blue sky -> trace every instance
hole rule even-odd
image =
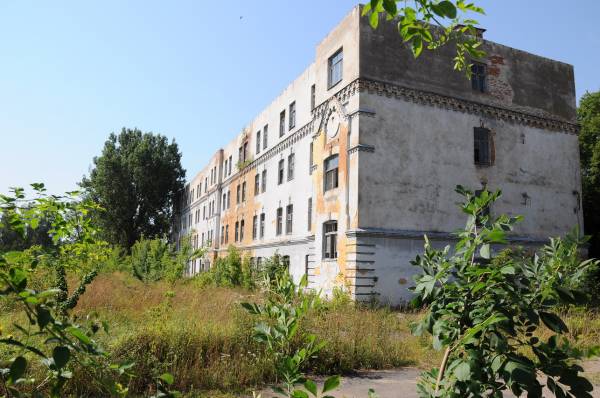
[[[124,126],[160,133],[176,140],[183,154],[183,166],[192,177],[214,151],[226,143],[313,60],[315,46],[356,3],[348,0],[260,1],[234,0],[225,2],[121,0],[87,1],[47,1],[8,0],[0,2],[0,178],[0,192],[6,192],[9,186],[24,186],[31,182],[45,182],[51,192],[70,191],[89,169],[93,157],[99,153],[109,133],[118,131]],[[600,89],[600,26],[596,19],[600,12],[600,0],[582,0],[567,2],[561,0],[474,0],[485,8],[487,15],[479,18],[488,39],[575,65],[577,96]]]

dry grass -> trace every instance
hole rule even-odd
[[[93,312],[110,324],[110,334],[99,333],[99,340],[111,353],[114,361],[136,361],[134,371],[138,376],[129,386],[131,391],[138,394],[147,394],[152,388],[153,377],[167,371],[175,375],[177,389],[199,396],[226,396],[231,393],[247,391],[274,380],[273,365],[264,353],[263,348],[252,340],[253,319],[240,307],[239,302],[261,300],[259,296],[244,290],[209,287],[200,289],[191,283],[180,282],[174,285],[161,282],[146,285],[126,274],[100,274],[84,294],[74,312],[81,318]],[[328,343],[317,359],[311,362],[309,371],[320,373],[348,373],[360,369],[381,369],[402,366],[415,366],[425,368],[438,365],[441,355],[431,349],[429,337],[418,338],[411,335],[409,325],[420,318],[420,313],[404,313],[383,309],[363,308],[343,303],[314,311],[308,317],[303,326]],[[572,342],[582,348],[600,343],[600,315],[573,309],[565,314]],[[84,372],[75,372],[73,383],[77,387],[70,392],[75,395],[94,394],[89,375]],[[14,315],[7,311],[0,314],[0,322],[8,332]]]

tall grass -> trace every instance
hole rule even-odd
[[[188,280],[173,284],[162,281],[146,284],[124,273],[99,274],[80,300],[73,313],[83,321],[91,313],[110,324],[109,334],[98,334],[102,344],[111,354],[111,361],[120,362],[133,361],[135,377],[129,384],[130,391],[140,396],[153,392],[154,378],[164,372],[171,372],[176,378],[176,389],[197,394],[217,391],[231,393],[247,391],[275,380],[274,367],[261,346],[252,339],[253,320],[238,304],[245,301],[260,301],[260,294],[241,289],[208,286],[200,288]],[[340,299],[332,305],[324,305],[309,314],[302,325],[327,343],[317,359],[310,362],[308,371],[318,373],[348,373],[360,369],[381,369],[402,366],[430,367],[439,364],[440,353],[432,350],[429,338],[412,336],[409,325],[423,314],[398,312],[383,308],[360,307]],[[589,311],[569,310],[565,317],[571,333],[569,337],[581,349],[600,342],[600,316]],[[88,372],[75,369],[72,394],[77,396],[97,394]],[[13,317],[8,307],[4,307],[0,317],[0,323],[8,334]]]

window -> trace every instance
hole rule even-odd
[[[286,208],[286,234],[291,234],[292,232],[293,218],[293,205],[289,204]]]
[[[227,194],[225,193],[223,193],[222,200],[222,210],[225,210],[226,208],[226,200]]]
[[[337,258],[337,221],[328,221],[323,224],[323,257],[327,259],[333,259]]]
[[[293,153],[288,156],[288,172],[287,177],[288,181],[292,180],[294,177],[294,170],[295,156]]]
[[[308,198],[307,220],[307,227],[308,231],[311,231],[312,227],[312,198]]]
[[[229,229],[229,225],[226,225],[225,230],[225,241],[226,245],[228,243]]]
[[[204,185],[204,190],[206,194],[207,192],[208,183],[208,179],[206,176],[205,178]]]
[[[239,223],[240,222],[236,221],[235,226],[235,241],[236,243],[239,239]]]
[[[342,80],[343,58],[343,50],[341,49],[329,58],[328,63],[328,88],[330,89]]]
[[[259,194],[260,192],[260,174],[257,173],[255,176],[254,194],[255,196]]]
[[[491,165],[491,134],[490,130],[485,128],[479,127],[474,127],[474,161],[476,165],[480,165],[487,166]]]
[[[263,150],[267,150],[266,149],[268,145],[268,124],[264,126],[263,131]]]
[[[226,159],[224,163],[224,174],[227,175],[228,171],[228,159]]]
[[[204,233],[202,233],[201,236],[201,244],[204,248],[204,244],[205,240]]]
[[[338,155],[333,155],[325,160],[324,165],[324,191],[330,190],[338,187]]]
[[[288,119],[289,125],[289,130],[291,130],[295,127],[296,117],[296,104],[294,100],[289,106],[289,121]]]
[[[312,111],[315,107],[316,103],[316,87],[314,83],[311,87],[311,97],[310,99],[311,109]]]
[[[261,240],[264,236],[265,228],[265,213],[261,213],[260,218],[260,229],[259,234],[260,232],[260,236]]]
[[[254,240],[257,238],[258,222],[258,217],[259,216],[255,215],[253,217],[252,236],[253,241]]]
[[[278,168],[278,185],[282,184],[284,180],[284,159],[282,159],[279,161]]]
[[[238,204],[240,203],[241,193],[241,188],[239,184],[238,183],[236,190],[236,204]]]
[[[260,153],[261,145],[261,133],[259,130],[256,134],[256,154],[258,154]]]
[[[474,62],[471,66],[471,75],[472,89],[476,91],[485,92],[486,90],[486,65],[478,62]]]
[[[309,146],[309,173],[312,173],[312,168],[314,164],[314,149],[313,142],[311,142]]]
[[[242,242],[244,237],[244,228],[245,224],[244,220],[241,220],[240,223],[240,242]]]
[[[267,173],[266,169],[262,171],[262,185],[261,189],[263,193],[267,190],[266,189]]]
[[[282,221],[283,215],[283,210],[281,207],[277,209],[276,223],[277,221],[276,230],[276,235],[281,235],[282,231],[282,225],[283,219]]]
[[[282,137],[285,133],[285,110],[280,113],[279,136]]]
[[[230,207],[230,196],[231,194],[229,190],[227,193],[227,209],[231,208]]]
[[[195,190],[193,188],[191,192],[191,197],[193,203],[194,196],[194,194]]]
[[[220,243],[223,244],[224,244],[225,228],[223,225],[221,228],[221,234]]]
[[[245,202],[246,200],[246,184],[245,180],[242,184],[242,202]]]
[[[229,168],[228,172],[230,176],[232,172],[232,156],[229,156]]]
[[[203,219],[204,219],[208,218],[206,216],[206,205],[204,205],[203,208]]]

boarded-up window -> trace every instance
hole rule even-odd
[[[484,92],[486,91],[486,65],[478,62],[474,62],[471,66],[471,75],[472,89],[477,91]]]

